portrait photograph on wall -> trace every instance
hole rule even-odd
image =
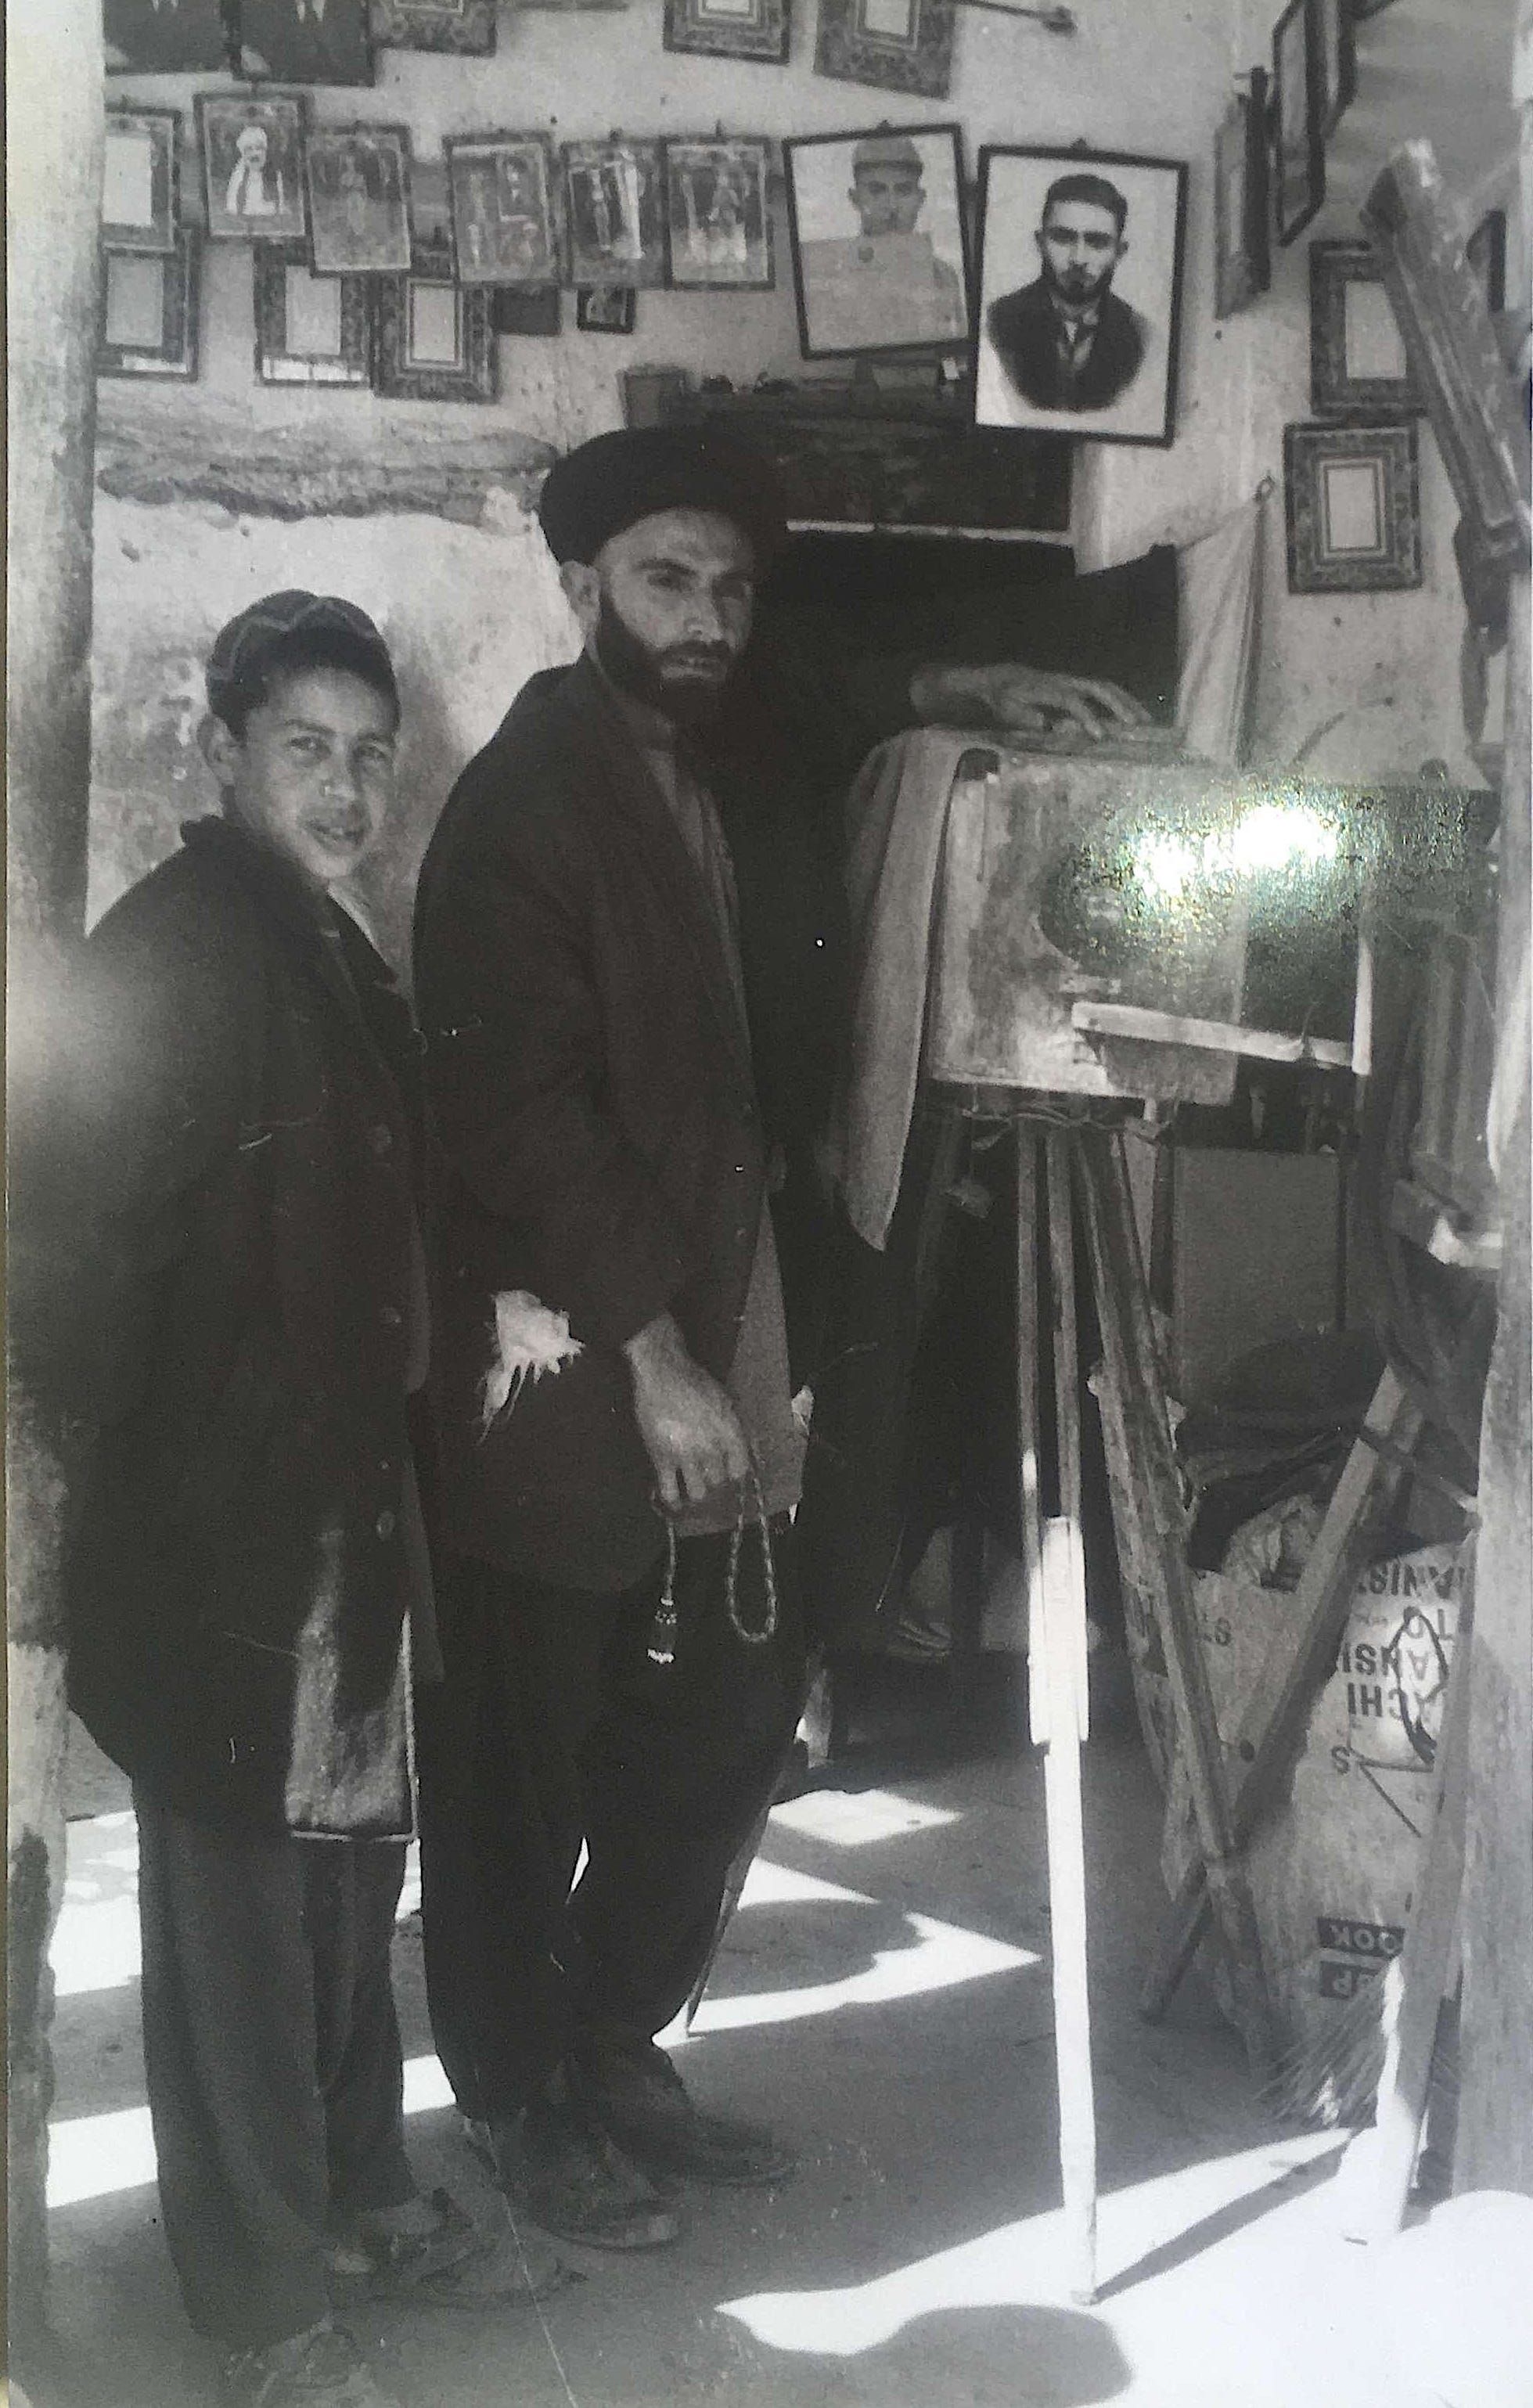
[[[637,294],[632,287],[609,286],[578,287],[576,319],[578,329],[582,332],[627,336],[634,333],[637,320]]]
[[[179,112],[169,110],[148,110],[111,108],[106,117],[101,213],[103,241],[112,249],[167,254],[173,251],[179,213]]]
[[[316,273],[375,273],[408,269],[411,260],[408,206],[408,136],[404,126],[371,125],[312,130],[306,144],[313,263]]]
[[[141,73],[177,73],[224,70],[229,60],[221,0],[103,0],[104,60],[108,72]]]
[[[955,17],[954,0],[820,0],[814,65],[817,75],[932,98],[946,97],[951,84]]]
[[[303,155],[308,104],[301,93],[263,93],[252,97],[199,93],[195,103],[209,235],[217,238],[282,240],[301,238],[307,228]]]
[[[666,140],[662,147],[666,183],[666,232],[670,283],[678,288],[769,289],[775,280],[768,187],[769,146],[766,139],[740,137],[724,140]]]
[[[239,0],[240,72],[247,76],[296,82],[368,86],[374,79],[367,19],[367,0]]]
[[[495,0],[369,0],[369,29],[374,45],[464,55],[487,55],[494,50],[496,25]]]
[[[782,64],[788,60],[790,37],[790,0],[665,0],[664,46],[669,51]]]
[[[569,281],[575,284],[622,283],[643,289],[664,285],[666,266],[664,199],[659,142],[613,139],[571,142],[564,147],[564,197],[569,252]]]
[[[561,267],[551,150],[545,137],[536,135],[509,134],[449,139],[446,148],[458,279],[466,285],[558,283]]]
[[[1126,154],[989,146],[980,161],[980,281],[975,380],[977,424],[1057,432],[1103,440],[1166,445],[1173,437],[1188,168],[1184,163]]]
[[[783,144],[801,348],[806,358],[967,343],[971,333],[969,263],[961,198],[959,128],[938,123],[789,140]]]

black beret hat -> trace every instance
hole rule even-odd
[[[261,598],[228,622],[216,637],[208,660],[206,677],[209,707],[216,716],[234,693],[258,691],[272,654],[298,634],[334,640],[369,663],[380,684],[397,695],[391,656],[378,627],[362,609],[344,598],[291,588]]]
[[[539,523],[556,561],[589,563],[610,538],[648,516],[676,509],[712,510],[735,522],[752,541],[758,570],[766,567],[786,541],[785,513],[774,468],[763,456],[730,439],[701,428],[656,427],[624,429],[598,436],[555,462],[545,480],[538,507]]]

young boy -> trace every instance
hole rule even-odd
[[[330,2310],[337,2274],[382,2283],[451,2283],[475,2244],[461,2210],[419,2198],[403,2146],[401,2058],[388,1955],[412,1818],[410,1675],[435,1645],[406,1405],[424,1374],[427,1337],[410,1015],[384,964],[332,894],[379,841],[391,809],[399,703],[390,656],[373,623],[346,600],[284,591],[241,611],[212,646],[201,743],[223,811],[184,826],[182,847],[108,911],[86,948],[78,1182],[90,1230],[80,1247],[64,1392],[89,1428],[71,1577],[71,1700],[101,1745],[132,1777],[139,1830],[143,2039],[166,2238],[191,2321],[222,2351],[223,2398],[263,2408],[377,2408],[384,2399]]]

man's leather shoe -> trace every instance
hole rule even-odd
[[[598,2249],[635,2250],[663,2245],[678,2238],[681,2221],[675,2208],[645,2172],[628,2160],[605,2129],[573,2102],[537,2100],[516,2116],[493,2121],[490,2133],[497,2178],[511,2202],[546,2231]]]
[[[696,2106],[666,2055],[652,2042],[625,2037],[619,2041],[591,2036],[577,2054],[577,2076],[581,2101],[628,2156],[652,2172],[738,2186],[769,2186],[793,2175],[796,2160],[763,2126],[707,2113]]]

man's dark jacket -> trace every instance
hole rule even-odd
[[[251,1827],[369,1838],[410,1828],[401,1635],[405,1605],[406,1349],[412,1301],[409,1013],[366,939],[282,862],[220,820],[187,825],[183,847],[108,911],[87,946],[75,1113],[66,1149],[85,1230],[48,1379],[63,1402],[95,1427],[69,1570],[71,1700],[107,1754],[185,1813]]]
[[[1052,410],[1105,408],[1115,402],[1140,367],[1144,354],[1145,327],[1138,313],[1110,290],[1102,295],[1095,340],[1080,374],[1067,383],[1056,347],[1059,321],[1043,278],[996,299],[986,312],[986,331],[1012,384],[1034,408]]]
[[[727,964],[701,881],[662,795],[588,661],[535,679],[453,790],[426,855],[417,898],[414,964],[436,1134],[442,1153],[445,1268],[437,1354],[446,1539],[462,1553],[566,1585],[612,1592],[643,1575],[661,1546],[652,1469],[638,1433],[623,1342],[665,1310],[673,1313],[695,1359],[722,1378],[733,1360],[774,1143],[789,1154],[788,1197],[802,1197],[838,1039],[841,956],[834,895],[809,818],[716,760],[708,768],[735,859],[752,1049],[742,1044]],[[521,1292],[566,1319],[580,1354],[524,1385],[485,1435],[480,1422],[497,1294]],[[777,1220],[786,1283],[808,1245],[786,1211]]]

